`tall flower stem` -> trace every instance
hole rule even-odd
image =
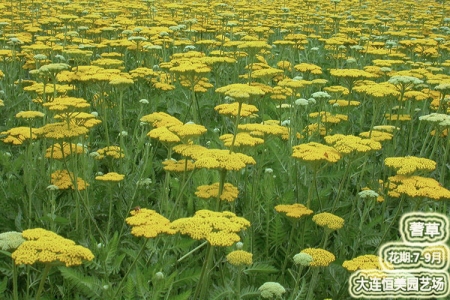
[[[234,128],[234,133],[232,141],[229,152],[232,153],[235,144],[236,138],[238,131],[238,127],[240,119],[240,115],[242,107],[242,102],[239,102],[238,107],[237,116],[236,114]]]
[[[318,280],[319,268],[320,267],[315,267],[313,271],[307,295],[306,300],[311,300],[315,299],[314,296],[314,289],[316,285]]]
[[[347,161],[347,164],[345,169],[344,174],[340,183],[339,186],[337,194],[333,204],[332,211],[331,210],[332,214],[337,209],[336,207],[343,189],[344,185],[347,181],[347,179],[352,163],[351,161]]]
[[[401,198],[394,216],[388,227],[386,229],[380,241],[375,249],[378,251],[378,249],[383,242],[387,235],[390,229],[393,225],[397,218],[399,214],[402,209],[402,205],[405,198],[404,194]]]
[[[225,169],[221,169],[219,172],[219,177],[220,175],[219,182],[219,188],[218,193],[215,210],[219,212],[221,199],[220,198],[223,192],[227,170]]]
[[[15,300],[19,300],[18,295],[18,273],[17,266],[15,264],[14,260],[12,260],[13,278],[13,299]]]
[[[46,265],[45,263],[45,267],[41,275],[41,278],[37,293],[36,292],[35,300],[39,300],[40,298],[41,293],[42,293],[45,281],[48,275],[51,268],[51,264],[47,263]]]
[[[209,277],[208,275],[213,259],[214,248],[208,242],[206,253],[206,258],[203,264],[199,281],[195,290],[194,297],[191,299],[206,299],[205,294],[208,288],[209,284]]]

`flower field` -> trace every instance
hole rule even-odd
[[[412,212],[449,214],[450,180],[450,8],[446,1],[305,0],[295,1],[183,1],[136,0],[120,1],[21,0],[0,2],[0,299],[193,299],[208,300],[231,299],[352,299],[348,278],[357,271],[396,269],[378,255],[384,243],[400,241],[401,215]]]

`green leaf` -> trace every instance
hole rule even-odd
[[[6,290],[8,278],[6,276],[0,284],[0,294],[3,294]]]
[[[96,278],[88,276],[84,276],[83,273],[72,268],[62,267],[58,267],[59,270],[64,279],[68,281],[73,287],[80,291],[81,294],[91,299],[95,299],[100,298],[101,294],[101,287],[102,285],[100,281]]]
[[[273,273],[278,272],[278,269],[274,267],[271,265],[259,262],[256,262],[242,272],[246,273],[244,274],[263,273]]]

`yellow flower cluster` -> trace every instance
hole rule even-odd
[[[65,122],[58,122],[52,123],[47,124],[42,127],[38,128],[35,132],[40,136],[47,138],[59,140],[78,137],[87,134],[89,130],[86,127],[73,124],[69,125]]]
[[[439,182],[432,178],[417,176],[394,175],[388,178],[390,183],[389,188],[388,195],[398,198],[403,194],[412,197],[423,197],[430,198],[435,200],[446,199],[450,199],[450,191],[442,186]]]
[[[202,185],[197,187],[197,192],[196,190],[195,194],[197,197],[205,199],[216,198],[218,197],[219,189],[219,183],[213,183],[215,184],[207,185]],[[220,195],[220,199],[226,201],[231,202],[235,200],[238,196],[239,193],[238,188],[229,183],[224,183],[222,194]]]
[[[436,166],[436,162],[432,160],[426,158],[422,158],[413,156],[407,156],[405,157],[390,157],[386,158],[384,162],[386,166],[394,168],[399,175],[410,175],[417,171],[421,170],[426,171],[431,171],[435,170]]]
[[[330,213],[324,212],[325,213],[320,213],[313,216],[312,220],[318,225],[322,227],[326,228],[330,230],[337,230],[342,228],[344,224],[344,219],[335,215]]]
[[[99,149],[95,152],[99,154],[95,156],[95,160],[96,159],[100,160],[105,158],[107,157],[110,158],[118,159],[126,157],[124,153],[119,146],[107,146],[107,147]]]
[[[133,210],[129,213],[133,215],[125,220],[128,225],[132,226],[131,234],[138,237],[142,236],[148,238],[153,238],[157,236],[162,233],[173,235],[177,232],[171,228],[171,224],[169,220],[156,212],[156,211],[144,208],[140,208],[142,209]]]
[[[254,97],[259,96],[264,96],[265,92],[258,87],[245,84],[235,83],[216,89],[216,93],[220,93],[230,97],[239,102],[242,102],[252,100]]]
[[[71,111],[82,108],[86,108],[90,107],[90,105],[85,99],[72,97],[58,97],[53,99],[53,101],[45,103],[43,103],[43,106],[48,108],[49,110],[54,111],[62,112]]]
[[[300,253],[304,253],[309,254],[312,258],[313,259],[309,266],[314,267],[323,267],[327,266],[334,261],[335,261],[335,255],[328,251],[320,248],[305,248],[307,249],[303,249]]]
[[[77,144],[62,142],[62,148],[60,143],[53,144],[53,145],[46,149],[46,153],[45,156],[46,158],[57,159],[65,159],[72,154],[81,154],[85,152],[85,148],[82,146]]]
[[[360,152],[361,153],[365,153],[371,151],[380,150],[382,145],[378,142],[371,139],[363,139],[359,137],[351,135],[335,134],[336,135],[326,136],[324,138],[327,143],[332,145],[339,153],[344,154],[348,154]]]
[[[219,114],[224,115],[233,116],[237,116],[238,114],[239,108],[239,104],[241,104],[240,112],[239,113],[241,117],[248,117],[254,114],[259,111],[257,107],[253,105],[251,105],[244,103],[234,102],[229,104],[227,103],[218,105],[214,108]]]
[[[292,157],[299,159],[306,162],[328,162],[333,163],[339,161],[341,157],[340,153],[332,147],[318,143],[314,142],[298,145],[293,147]]]
[[[180,172],[191,171],[195,169],[195,165],[193,161],[189,159],[176,160],[172,159],[169,159],[162,162],[164,170],[170,172]]]
[[[374,255],[364,255],[356,257],[350,260],[347,260],[343,262],[342,266],[349,271],[353,272],[359,270],[366,270],[373,269],[382,270],[382,266],[380,264],[380,259],[378,256]]]
[[[2,142],[15,145],[19,145],[23,144],[24,141],[28,139],[37,139],[37,135],[38,129],[34,128],[26,127],[16,127],[10,129],[6,131],[0,132],[0,135],[4,135],[7,137],[2,138]]]
[[[191,157],[195,160],[195,167],[198,168],[215,169],[219,169],[232,170],[237,171],[243,168],[247,165],[253,165],[257,162],[250,156],[240,153],[230,152],[229,150],[209,149],[208,150],[202,151],[198,153],[194,153]]]
[[[109,172],[109,173],[102,175],[96,176],[95,178],[96,180],[114,182],[118,182],[123,180],[125,176],[126,175],[115,173],[117,172]]]
[[[55,233],[41,228],[36,228],[23,231],[22,235],[25,240],[12,254],[12,257],[16,265],[24,264],[31,265],[37,262],[45,263],[58,262],[64,263],[66,267],[80,265],[84,259],[90,261],[95,257],[90,250],[80,245],[75,245],[74,241],[66,239]]]
[[[75,185],[74,184],[75,178],[73,173],[66,170],[57,170],[51,174],[51,183],[56,186],[60,189],[75,189]],[[85,190],[89,185],[89,184],[85,182],[82,178],[78,177],[77,179],[76,177],[76,186],[77,190]]]
[[[177,219],[171,223],[171,228],[180,233],[189,235],[192,239],[199,240],[205,239],[213,246],[230,246],[239,241],[240,241],[239,232],[250,226],[250,222],[244,218],[236,216],[234,213],[226,211],[222,212],[216,212],[208,210],[198,210],[193,217]]]
[[[238,132],[234,141],[234,146],[237,147],[247,146],[252,147],[265,143],[263,139],[257,137],[253,137],[253,136],[246,132],[239,132],[239,134]],[[224,143],[225,147],[230,147],[232,144],[234,138],[234,134],[225,134],[219,137]]]
[[[289,205],[283,204],[281,204],[274,207],[277,212],[281,212],[286,214],[286,216],[294,218],[301,218],[301,217],[310,215],[314,212],[305,206],[301,204],[297,203]]]
[[[253,259],[253,254],[243,250],[237,250],[230,252],[226,257],[227,261],[231,264],[235,266],[247,265],[251,265],[253,262],[252,257]]]
[[[358,135],[361,137],[364,138],[369,138],[375,141],[380,142],[390,140],[393,138],[393,134],[386,132],[374,130],[366,132],[362,132]]]

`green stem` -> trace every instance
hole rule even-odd
[[[18,273],[17,266],[15,264],[14,260],[12,260],[13,276],[13,299],[15,300],[19,300],[18,295],[18,280],[17,282]]]
[[[221,199],[220,198],[223,192],[227,170],[225,169],[221,169],[219,175],[220,175],[219,186],[218,196],[217,199],[216,206],[215,210],[219,212],[220,206]]]
[[[396,220],[398,216],[400,211],[401,211],[402,205],[405,198],[405,196],[402,196],[402,197],[397,208],[397,210],[392,220],[389,225],[386,229],[380,241],[375,249],[375,251],[378,251],[378,249],[383,242],[387,235],[390,229]]]
[[[41,293],[42,293],[45,281],[49,273],[51,266],[48,262],[46,265],[45,263],[45,267],[42,273],[40,282],[37,293],[36,294],[35,300],[39,300],[40,298]]]
[[[210,266],[213,260],[213,254],[214,250],[213,245],[212,247],[210,243],[208,243],[207,248],[206,258],[204,264],[203,263],[201,274],[194,295],[195,296],[191,299],[206,299],[205,294],[208,288],[209,282],[209,276],[207,275],[209,272]]]
[[[314,290],[315,286],[317,283],[318,279],[319,267],[313,267],[315,268],[313,272],[307,295],[306,300],[313,300],[314,298]]]
[[[242,102],[239,102],[238,107],[237,116],[236,114],[234,128],[234,133],[232,141],[229,152],[232,153],[233,151],[234,146],[236,139],[236,138],[238,131],[238,127],[240,119],[240,115],[242,107]]]
[[[352,163],[351,161],[347,161],[347,165],[343,176],[338,189],[338,192],[334,201],[331,213],[335,212],[336,208],[338,202],[345,183],[347,182],[347,178],[349,173],[350,167]]]

